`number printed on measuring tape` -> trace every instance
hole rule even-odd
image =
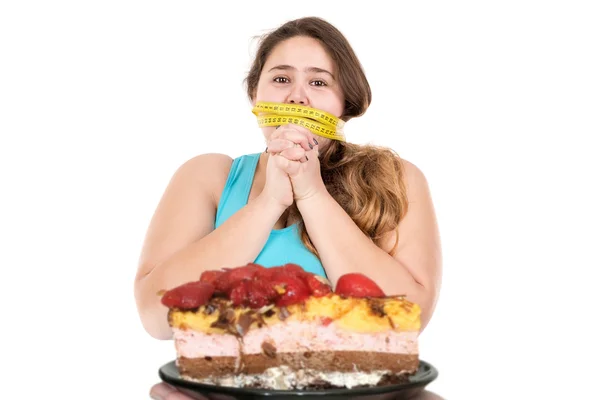
[[[273,126],[277,126],[288,123],[302,126],[310,130],[314,134],[334,140],[346,141],[343,131],[344,121],[324,111],[305,106],[293,105],[278,103],[258,102],[255,106],[252,111],[257,117],[259,127]]]

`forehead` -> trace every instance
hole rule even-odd
[[[317,67],[333,72],[335,66],[333,61],[325,49],[318,40],[308,37],[295,37],[285,40],[274,47],[265,64],[265,70],[267,71],[274,66],[283,64],[293,66],[301,70],[306,67]]]

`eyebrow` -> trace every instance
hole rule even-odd
[[[332,73],[327,70],[321,68],[315,67],[307,67],[306,69],[305,67],[305,72],[322,73],[326,73],[330,75],[334,80],[335,78]],[[274,70],[296,70],[298,69],[290,65],[277,65],[269,70],[268,72],[270,72]]]

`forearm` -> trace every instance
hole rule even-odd
[[[160,297],[156,294],[161,290],[167,290],[193,280],[198,280],[203,271],[213,269],[238,267],[254,261],[264,246],[274,225],[286,208],[275,204],[268,197],[259,196],[229,218],[220,226],[209,234],[184,248],[165,261],[155,266],[150,273],[136,282],[136,289],[140,294],[141,304],[139,308],[142,315],[142,320],[149,333],[158,338],[166,339],[171,337],[171,332],[167,322],[167,308],[160,303]]]
[[[340,276],[352,272],[363,273],[375,281],[387,295],[398,295],[403,294],[414,301],[423,302],[425,294],[423,288],[403,265],[379,247],[361,231],[351,218],[329,193],[325,192],[307,199],[301,200],[297,204],[308,233],[319,254],[329,279],[335,285]]]

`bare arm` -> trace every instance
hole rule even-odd
[[[151,336],[160,339],[169,339],[172,335],[167,319],[168,309],[161,304],[157,291],[169,289],[190,281],[197,280],[203,270],[241,266],[253,261],[263,248],[274,225],[284,211],[283,207],[274,203],[269,196],[259,196],[228,219],[219,228],[214,229],[217,202],[212,194],[221,181],[221,189],[232,161],[229,157],[217,154],[206,154],[188,161],[177,170],[164,193],[150,223],[144,243],[135,282],[135,294],[138,310],[144,327]]]
[[[360,272],[374,279],[386,294],[405,294],[409,300],[418,303],[422,309],[422,330],[426,327],[435,307],[440,289],[442,262],[440,241],[435,213],[426,179],[420,170],[410,163],[403,160],[409,205],[408,212],[395,231],[390,233],[384,238],[382,248],[373,243],[356,225],[339,204],[326,191],[297,203],[312,241],[319,252],[328,276],[334,284],[341,275],[351,272]],[[398,248],[394,258],[387,253],[393,246],[395,237],[394,233],[398,234]]]

